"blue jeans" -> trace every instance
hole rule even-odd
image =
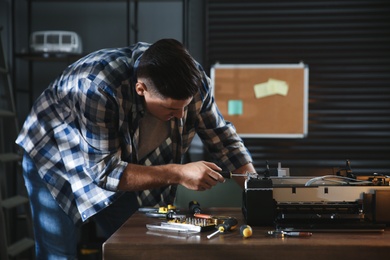
[[[23,174],[30,201],[34,231],[36,255],[37,259],[77,259],[77,245],[81,225],[76,225],[72,220],[60,207],[49,191],[45,183],[40,177],[37,169],[31,158],[26,153],[23,158]],[[96,223],[101,229],[106,239],[116,231],[138,208],[138,203],[135,193],[131,192],[126,192],[116,201],[108,207],[96,214],[93,218]]]

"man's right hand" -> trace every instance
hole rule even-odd
[[[223,183],[225,180],[223,176],[219,173],[222,169],[215,164],[210,162],[202,161],[193,162],[181,165],[176,164],[174,171],[178,171],[180,177],[179,184],[189,189],[193,190],[202,191],[210,189],[219,183]]]

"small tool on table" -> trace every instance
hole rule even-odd
[[[162,206],[158,208],[154,207],[145,207],[139,208],[140,213],[141,212],[146,214],[145,215],[149,217],[165,219],[169,220],[174,219],[182,219],[186,217],[186,215],[182,214],[178,214],[179,210],[177,210],[175,206],[169,204],[167,207]]]
[[[252,236],[253,232],[251,226],[247,225],[242,225],[240,228],[240,233],[243,237],[244,238],[248,238]]]
[[[194,201],[190,201],[189,204],[189,210],[191,214],[201,213],[201,210],[200,205],[197,201],[193,200]]]
[[[308,237],[312,236],[312,233],[310,232],[286,231],[278,230],[274,230],[276,231],[269,231],[266,233],[270,236],[279,237]]]
[[[217,234],[221,233],[225,233],[225,232],[234,230],[237,226],[238,222],[235,218],[228,218],[224,220],[223,223],[218,225],[217,228],[218,230],[211,234],[206,237],[209,239],[216,235]]]

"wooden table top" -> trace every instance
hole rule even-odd
[[[238,228],[231,232],[216,235],[210,239],[206,237],[214,231],[202,232],[190,235],[170,232],[158,232],[147,230],[146,224],[158,223],[162,220],[145,216],[144,213],[137,212],[103,244],[103,259],[160,259],[167,257],[173,259],[237,259],[243,257],[247,259],[275,259],[282,257],[281,259],[309,259],[313,260],[330,259],[375,259],[390,259],[390,228],[382,232],[313,232],[312,237],[271,237],[267,235],[267,231],[272,230],[272,227],[253,227],[253,236],[244,239],[240,234],[239,227],[245,223],[241,210],[237,208],[209,208],[202,211],[207,214],[229,216],[237,218],[238,222]]]

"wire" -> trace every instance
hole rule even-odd
[[[372,182],[370,181],[362,181],[347,177],[331,175],[326,175],[324,176],[316,177],[311,179],[305,183],[305,186],[310,186],[315,183],[319,181],[327,181],[337,183],[343,185],[353,185],[368,184],[372,184]],[[333,179],[339,179],[337,180],[331,180]]]

